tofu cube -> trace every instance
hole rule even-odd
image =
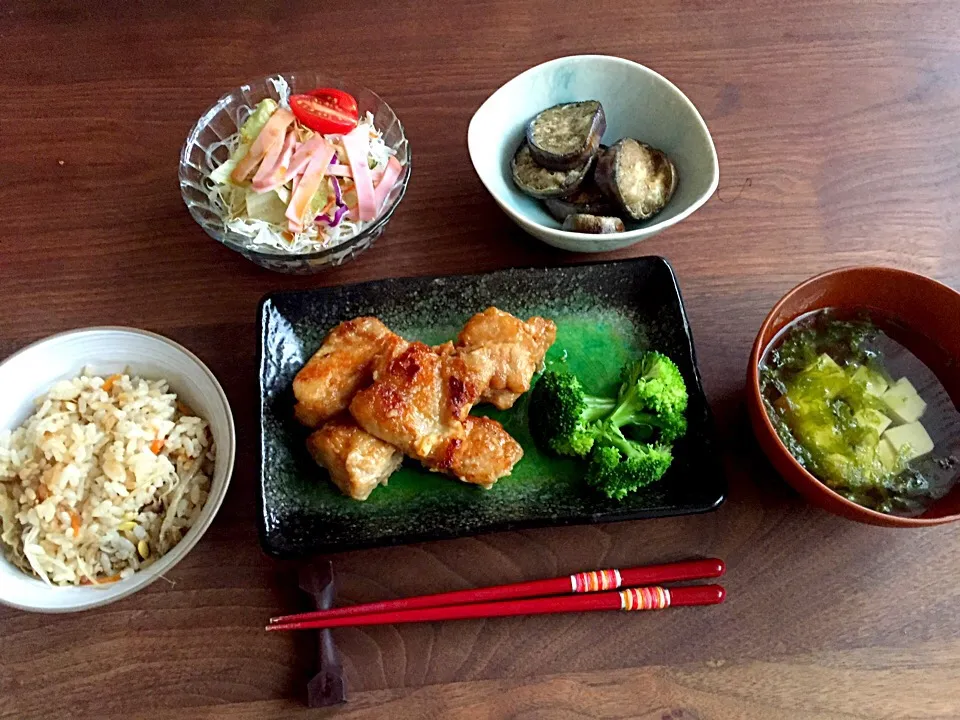
[[[812,365],[813,368],[819,370],[828,370],[833,372],[838,371],[842,371],[841,367],[835,362],[831,356],[826,353],[822,353],[814,362]]]
[[[845,390],[849,383],[849,378],[842,368],[828,354],[823,353],[802,371],[799,379],[815,385],[827,400],[832,399]]]
[[[889,384],[885,377],[878,372],[870,368],[865,365],[861,365],[852,375],[852,379],[855,383],[864,385],[866,393],[880,397],[887,391]]]
[[[884,434],[884,438],[889,441],[898,456],[904,460],[909,461],[927,454],[933,450],[934,444],[928,433],[920,422],[912,422],[910,423],[889,428]]]
[[[886,429],[892,424],[892,420],[885,414],[875,409],[866,409],[856,413],[854,418],[859,426],[872,428],[877,432],[878,436],[883,434]]]
[[[926,403],[918,394],[907,378],[901,378],[880,397],[896,422],[904,424],[914,423],[922,416],[926,408]]]
[[[890,472],[898,472],[900,469],[900,461],[896,451],[890,441],[885,437],[881,438],[877,446],[877,458],[885,469]]]

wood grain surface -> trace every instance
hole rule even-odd
[[[32,3],[0,3],[0,356],[56,331],[96,324],[125,324],[161,332],[193,349],[220,378],[233,404],[239,433],[238,466],[225,504],[200,545],[162,583],[108,608],[66,617],[48,617],[0,608],[0,718],[259,718],[339,715],[345,718],[644,718],[666,720],[729,718],[960,718],[960,527],[893,531],[857,525],[805,506],[761,458],[746,424],[742,390],[749,347],[766,311],[790,286],[819,271],[850,264],[890,263],[960,286],[960,9],[955,1],[727,0],[394,2]],[[727,560],[729,601],[723,606],[658,614],[557,616],[336,631],[352,702],[336,710],[310,712],[302,706],[311,658],[301,638],[263,633],[265,617],[296,606],[296,569],[263,556],[255,534],[256,441],[255,312],[258,298],[274,289],[312,287],[393,276],[474,272],[514,265],[552,265],[589,259],[553,251],[517,230],[490,200],[470,166],[465,141],[468,119],[489,93],[524,69],[555,56],[587,52],[609,53],[645,63],[672,79],[697,104],[713,133],[722,167],[719,193],[694,216],[648,242],[612,257],[659,253],[673,262],[685,297],[731,483],[730,499],[717,513],[696,517],[521,532],[347,554],[335,558],[342,600],[351,602],[546,577],[584,569],[717,555]],[[265,272],[210,240],[190,219],[179,196],[176,172],[180,145],[195,119],[222,93],[249,78],[300,67],[356,79],[382,94],[405,123],[416,160],[409,191],[381,241],[355,262],[325,275],[296,278]]]

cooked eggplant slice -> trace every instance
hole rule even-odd
[[[528,123],[526,137],[533,157],[543,167],[553,170],[569,170],[580,166],[592,158],[597,150],[606,127],[606,122],[603,107],[598,101],[591,100],[557,105],[541,112]]]
[[[601,216],[586,214],[577,213],[567,216],[563,222],[562,229],[575,232],[598,234],[604,234],[624,232],[625,228],[623,221],[619,217]]]
[[[572,193],[559,198],[549,198],[544,201],[546,208],[555,219],[562,223],[570,215],[574,214],[605,215],[613,215],[618,211],[613,204],[599,188],[591,175],[582,184],[579,188]]]
[[[678,182],[678,174],[675,166],[664,152],[631,138],[624,138],[598,154],[594,177],[601,190],[616,203],[620,210],[635,220],[648,219],[663,209],[673,195]]]
[[[523,143],[510,163],[514,182],[521,191],[533,197],[541,199],[564,196],[576,190],[587,176],[592,167],[592,158],[582,165],[566,171],[555,171],[544,168],[535,161],[527,143]]]

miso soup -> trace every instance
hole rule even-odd
[[[784,328],[768,346],[760,366],[760,383],[766,411],[781,439],[799,463],[837,493],[863,506],[885,513],[906,516],[920,515],[934,502],[948,493],[960,475],[960,410],[930,365],[944,372],[950,361],[936,344],[910,331],[889,318],[874,313],[829,309],[806,314]]]

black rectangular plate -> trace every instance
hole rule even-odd
[[[434,278],[404,278],[306,291],[272,293],[259,306],[261,419],[260,468],[260,539],[265,551],[280,558],[460,536],[503,529],[617,521],[704,512],[717,508],[727,489],[713,446],[712,420],[696,364],[692,338],[673,270],[664,258],[648,257],[627,261],[554,268],[512,269],[481,275]],[[409,459],[384,488],[378,488],[365,503],[343,497],[305,451],[306,431],[293,419],[292,379],[334,325],[356,316],[375,315],[404,337],[435,344],[453,338],[468,317],[493,305],[523,318],[536,314],[555,320],[559,339],[548,355],[548,362],[565,362],[593,393],[614,388],[620,366],[640,350],[650,348],[665,352],[677,362],[690,387],[689,432],[675,447],[675,461],[663,479],[619,501],[609,499],[582,483],[583,462],[546,454],[531,440],[526,420],[526,395],[508,412],[478,406],[473,412],[497,418],[524,448],[524,457],[509,476],[487,491],[427,471]]]

